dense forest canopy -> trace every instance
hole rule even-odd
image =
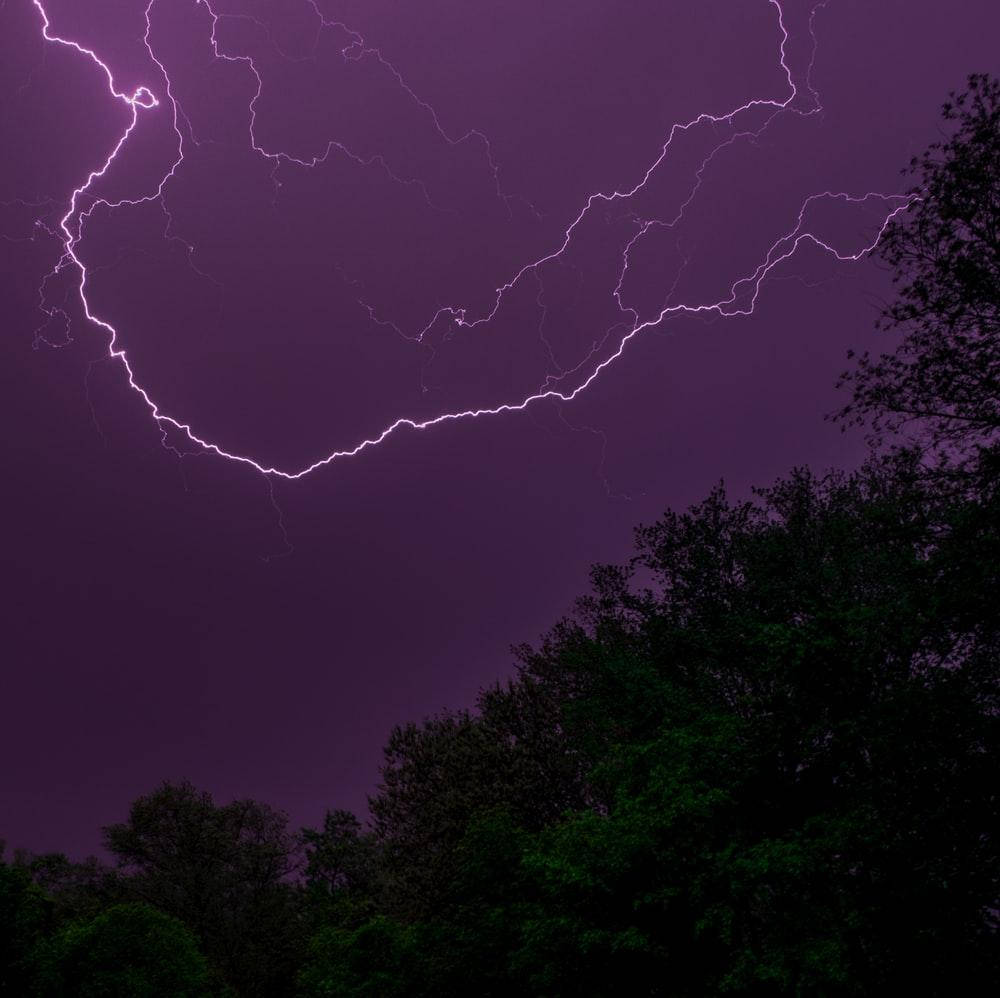
[[[1000,576],[1000,81],[976,75],[944,108],[948,136],[913,163],[915,204],[888,231],[879,251],[897,276],[899,294],[883,316],[891,344],[881,357],[861,356],[841,379],[850,397],[836,417],[869,425],[875,450],[853,473],[795,470],[746,501],[732,501],[721,484],[701,504],[638,529],[628,563],[594,568],[590,595],[536,647],[520,647],[515,677],[482,692],[474,710],[450,711],[391,731],[369,822],[332,810],[319,828],[294,831],[283,814],[252,799],[221,805],[190,784],[164,784],[133,803],[125,820],[104,830],[113,864],[17,853],[0,865],[0,993],[14,995],[442,996],[449,995],[955,994],[1000,987],[1000,866],[997,859]]]

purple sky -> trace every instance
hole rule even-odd
[[[51,34],[95,51],[126,95],[145,85],[160,104],[143,110],[112,166],[76,199],[84,231],[57,272],[70,196],[103,164],[132,119],[92,58],[42,36],[42,16],[30,0],[0,0],[0,372],[5,637],[0,740],[0,835],[12,845],[86,853],[132,799],[165,778],[187,777],[220,797],[257,796],[287,809],[296,823],[319,821],[325,806],[364,807],[390,725],[471,701],[477,689],[511,670],[510,643],[536,639],[584,589],[588,564],[627,556],[632,525],[699,498],[722,476],[738,495],[797,464],[853,464],[864,444],[824,422],[848,346],[867,347],[887,277],[872,261],[840,262],[809,236],[845,257],[868,246],[897,200],[809,201],[818,192],[898,194],[901,166],[937,135],[939,103],[973,71],[998,71],[996,0],[780,0],[717,0],[464,0],[153,0],[147,29],[145,0],[45,0]],[[291,481],[209,452],[153,414],[80,306],[81,263],[92,313],[115,328],[135,379],[164,413],[225,452],[293,474],[394,424],[539,399],[518,410],[396,430],[380,443]],[[767,103],[680,131],[652,174],[672,125],[725,114],[754,100]],[[184,154],[158,199],[147,200],[179,158],[174,106]],[[730,302],[696,315],[685,308]]]

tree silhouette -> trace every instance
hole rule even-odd
[[[1000,80],[974,73],[965,92],[951,95],[942,112],[952,134],[912,160],[908,171],[916,177],[913,206],[888,227],[878,250],[893,270],[899,296],[883,313],[882,327],[902,335],[894,351],[875,357],[865,353],[841,381],[853,390],[852,400],[836,415],[845,420],[871,419],[877,436],[908,431],[937,448],[961,454],[996,440],[1000,424],[1000,97]]]
[[[184,782],[176,784],[167,783],[132,804],[127,821],[104,829],[107,847],[119,862],[129,895],[181,920],[193,930],[203,950],[228,983],[242,995],[278,996],[291,990],[300,932],[297,897],[289,876],[296,870],[298,842],[288,831],[286,816],[265,804],[245,799],[219,807],[209,795]]]
[[[51,998],[159,998],[202,998],[211,993],[208,966],[188,928],[180,921],[144,904],[125,904],[112,907],[92,919],[71,923],[42,948],[37,958],[39,967],[35,985],[36,993]]]

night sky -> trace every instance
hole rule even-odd
[[[899,169],[938,135],[939,105],[973,71],[997,72],[1000,11],[994,0],[780,0],[425,0],[211,0],[70,0],[43,0],[52,35],[90,49],[112,70],[118,100],[92,57],[43,36],[43,13],[29,0],[0,0],[0,424],[4,637],[0,737],[0,835],[11,845],[81,854],[99,848],[99,826],[121,819],[129,801],[164,779],[187,777],[222,800],[253,795],[286,809],[297,824],[319,821],[326,807],[364,808],[391,725],[471,703],[478,689],[511,672],[510,644],[535,640],[584,592],[589,564],[627,557],[633,525],[698,499],[721,477],[738,496],[796,465],[853,465],[865,441],[826,422],[847,350],[875,344],[874,320],[891,287],[877,261],[839,261],[869,247],[907,184]],[[352,451],[401,419],[416,423],[508,405],[516,410],[399,427],[378,443],[290,479],[333,453]],[[155,414],[109,350],[109,331],[83,315],[80,262],[91,312],[110,326]],[[110,168],[70,202],[131,126]],[[807,200],[822,191],[874,198]]]

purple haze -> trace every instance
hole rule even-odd
[[[797,464],[850,464],[863,453],[862,440],[823,423],[848,346],[867,347],[888,279],[872,261],[840,262],[870,245],[905,184],[898,169],[937,135],[939,103],[973,71],[996,71],[1000,14],[992,0],[887,2],[511,0],[501,4],[359,0],[43,0],[52,35],[91,49],[113,73],[116,89],[156,108],[128,107],[89,56],[42,36],[42,13],[31,0],[0,1],[0,278],[4,320],[2,413],[6,633],[0,831],[12,845],[89,851],[130,800],[165,778],[188,777],[223,798],[254,795],[286,808],[297,823],[317,821],[327,805],[363,808],[390,725],[471,701],[477,689],[510,671],[509,643],[538,637],[583,589],[588,564],[626,556],[633,524],[698,498],[721,476],[737,494]],[[292,474],[406,421],[507,406],[517,409],[396,431],[293,482],[204,450],[196,441]],[[80,304],[78,261],[87,268],[90,311],[114,328],[142,397]],[[84,233],[58,269],[70,196],[101,168],[131,121],[137,121],[110,168],[82,191],[65,231]],[[821,192],[885,195],[858,203],[808,197]],[[715,116],[679,132],[652,174],[672,125]]]

